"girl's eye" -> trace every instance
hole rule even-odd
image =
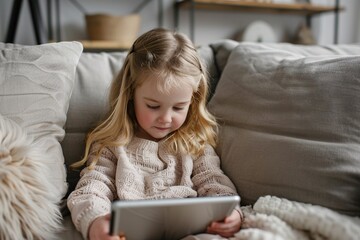
[[[153,109],[158,109],[160,107],[158,106],[147,105],[148,108]]]
[[[176,111],[180,111],[184,109],[184,107],[174,107],[172,108]]]

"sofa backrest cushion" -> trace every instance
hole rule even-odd
[[[242,199],[242,204],[253,204],[262,195],[272,195],[298,201],[321,205],[349,215],[360,215],[359,197],[360,193],[360,104],[360,93],[360,56],[338,55],[306,56],[302,53],[296,53],[300,48],[288,46],[284,51],[278,44],[278,47],[252,43],[243,43],[235,47],[228,59],[214,95],[209,104],[210,111],[214,113],[221,123],[220,140],[217,150],[222,160],[222,168],[234,182]],[[360,47],[353,46],[353,53],[360,53]],[[320,47],[314,47],[314,51]]]
[[[71,98],[65,126],[66,135],[64,139],[61,143],[67,168],[67,180],[69,184],[69,191],[73,190],[79,178],[79,173],[80,169],[73,169],[69,166],[75,162],[81,160],[84,153],[85,145],[85,138],[87,133],[98,124],[100,120],[104,117],[107,111],[108,94],[111,82],[122,66],[126,56],[126,52],[102,53],[92,53],[84,52],[81,56],[76,70],[74,90]]]
[[[360,44],[348,44],[326,45],[295,45],[290,43],[282,42],[280,43],[262,43],[262,45],[277,49],[285,50],[290,52],[299,54],[303,56],[308,56],[331,55],[360,55]],[[210,44],[214,54],[215,65],[219,74],[221,75],[227,63],[227,61],[231,53],[239,44],[239,42],[233,40],[227,39],[219,40],[215,42]],[[243,42],[241,45],[248,44]]]

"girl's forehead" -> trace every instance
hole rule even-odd
[[[170,104],[174,104],[190,102],[192,98],[193,94],[193,88],[189,85],[179,86],[175,86],[166,90],[159,88],[157,84],[152,80],[148,80],[139,86],[135,91],[135,99],[145,99],[156,102]]]
[[[166,81],[167,80],[159,79],[148,78],[143,81],[136,89],[141,89],[141,91],[151,91],[152,93],[165,94],[172,94],[175,92],[188,92],[192,94],[194,90],[193,91],[193,87],[189,84],[183,81],[180,81],[176,83],[171,82],[169,85]]]
[[[191,76],[177,76],[174,74],[156,73],[144,72],[139,76],[138,83],[139,83],[137,87],[139,87],[145,84],[149,86],[151,86],[161,92],[170,92],[177,89],[190,89],[194,92],[197,90],[198,86],[198,80]]]

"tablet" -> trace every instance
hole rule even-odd
[[[118,235],[125,236],[127,240],[143,240],[164,239],[169,240],[174,239],[178,240],[188,235],[200,233],[204,233],[208,225],[213,221],[222,221],[226,216],[230,215],[235,206],[240,202],[239,196],[221,196],[219,197],[205,197],[174,199],[148,200],[116,201],[112,202],[112,209],[110,227],[110,235]]]

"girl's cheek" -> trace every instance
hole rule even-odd
[[[183,125],[186,119],[186,115],[179,121],[178,126],[179,128]]]

